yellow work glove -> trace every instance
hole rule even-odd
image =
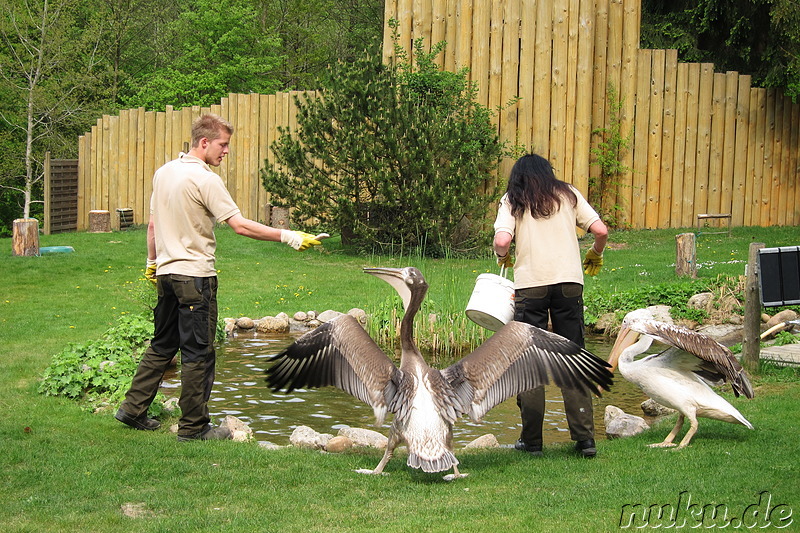
[[[584,273],[591,276],[594,276],[598,274],[603,264],[603,256],[595,251],[593,245],[587,252],[583,262]]]
[[[514,262],[511,257],[509,252],[502,256],[497,255],[497,262],[498,266],[508,268],[513,268]]]
[[[145,271],[145,278],[154,284],[157,284],[156,272],[157,266],[155,260],[147,259],[147,265]]]
[[[298,251],[303,251],[312,246],[316,246],[321,244],[321,241],[317,239],[317,236],[298,231],[286,230],[281,230],[281,242],[287,244]]]

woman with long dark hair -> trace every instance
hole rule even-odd
[[[575,187],[556,178],[551,163],[539,155],[529,154],[520,158],[511,170],[506,193],[501,200],[495,224],[494,250],[500,266],[514,267],[515,307],[514,319],[546,330],[551,323],[554,332],[584,347],[583,274],[597,275],[603,262],[602,256],[609,232],[600,217]],[[584,458],[596,455],[592,402],[589,391],[581,388],[562,388],[562,394],[571,437],[576,443],[576,449]],[[521,410],[522,428],[520,439],[514,447],[537,456],[542,455],[545,396],[543,386],[518,395],[517,402]],[[576,227],[592,233],[594,241],[582,262]],[[510,248],[514,241],[516,262],[511,261]]]

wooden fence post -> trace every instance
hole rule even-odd
[[[689,276],[696,279],[696,273],[697,269],[696,262],[696,254],[695,233],[683,233],[676,236],[676,255],[675,270],[677,276]]]
[[[758,278],[758,250],[764,247],[764,243],[750,243],[746,276],[745,295],[745,307],[743,341],[742,362],[745,369],[752,374],[758,369],[760,353],[760,330],[761,316],[760,293]]]
[[[13,221],[12,256],[39,256],[39,223],[37,219],[33,218],[27,218],[25,219],[16,219]]]

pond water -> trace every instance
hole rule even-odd
[[[391,413],[382,427],[375,427],[372,408],[348,394],[334,388],[296,390],[290,394],[274,393],[266,386],[264,372],[268,366],[268,359],[295,341],[296,336],[278,335],[274,336],[239,336],[225,341],[218,349],[216,379],[209,406],[213,423],[228,415],[233,415],[247,423],[253,431],[256,440],[282,445],[288,444],[290,435],[297,426],[305,425],[321,433],[337,434],[340,428],[349,426],[374,429],[388,436],[391,419]],[[454,426],[454,446],[460,447],[483,435],[490,433],[496,436],[501,445],[512,445],[518,439],[521,426],[515,398],[511,398],[489,411],[480,423],[474,423],[466,416],[459,419]],[[603,417],[606,405],[612,404],[629,413],[643,416],[639,404],[647,398],[635,386],[626,381],[617,373],[612,390],[594,401],[595,431],[597,439],[604,439],[605,429]],[[547,410],[544,426],[544,444],[570,441],[560,390],[553,385],[546,387],[546,402]],[[606,338],[587,338],[587,349],[602,359],[607,359],[611,346]],[[179,376],[175,373],[165,375],[163,387],[174,390],[180,386]]]

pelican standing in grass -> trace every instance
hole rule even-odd
[[[736,397],[743,395],[751,399],[754,394],[748,377],[729,349],[703,334],[681,327],[654,320],[651,312],[646,309],[640,309],[627,314],[609,357],[612,370],[618,365],[620,372],[624,378],[640,387],[644,393],[657,402],[678,411],[679,416],[675,426],[663,442],[649,445],[653,447],[671,447],[686,418],[690,421],[690,428],[677,446],[680,450],[688,445],[698,428],[697,417],[704,417],[743,425],[750,429],[754,428],[740,412],[711,388],[708,383],[716,385],[729,382]],[[654,340],[671,346],[663,351],[635,361],[634,357],[647,351]]]
[[[408,445],[408,466],[428,472],[441,472],[453,469],[446,481],[467,475],[459,473],[452,446],[452,427],[458,416],[467,413],[476,422],[491,408],[517,393],[548,383],[549,375],[558,386],[585,387],[600,396],[600,388],[608,389],[613,380],[607,363],[565,338],[520,322],[510,322],[465,358],[441,371],[428,366],[413,340],[413,321],[428,289],[428,284],[417,267],[399,268],[366,268],[365,271],[391,284],[402,298],[405,310],[400,329],[401,357],[399,369],[352,316],[342,315],[304,335],[284,351],[272,358],[274,364],[267,370],[269,386],[277,391],[285,388],[288,392],[301,387],[335,386],[372,406],[378,426],[382,424],[387,411],[394,414],[385,454],[375,469],[357,471],[363,473],[381,474],[395,449],[402,441]]]

